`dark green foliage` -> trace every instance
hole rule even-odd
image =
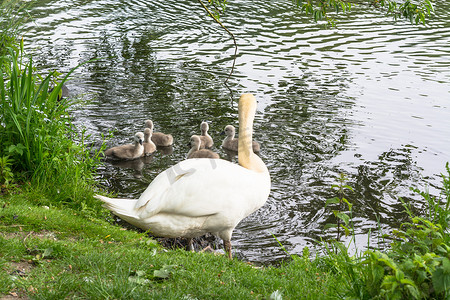
[[[9,169],[3,168],[2,182],[10,181],[12,172],[16,180],[22,182],[31,182],[31,186],[44,193],[54,203],[65,203],[81,208],[83,203],[93,204],[92,196],[95,184],[93,176],[97,165],[100,160],[99,151],[92,151],[84,145],[85,135],[72,125],[68,110],[71,104],[68,99],[58,97],[63,84],[73,70],[69,73],[49,92],[51,83],[56,81],[54,72],[41,79],[33,66],[33,61],[30,57],[24,63],[23,46],[20,51],[10,50],[9,55],[0,58],[2,66],[7,66],[0,70],[0,156],[9,158],[3,165]]]
[[[426,17],[430,16],[434,10],[431,1],[427,0],[413,1],[407,0],[403,2],[388,0],[349,1],[345,0],[329,0],[325,1],[319,0],[292,0],[296,5],[301,8],[302,12],[312,16],[316,22],[322,20],[327,20],[330,24],[335,25],[335,20],[329,14],[332,12],[338,13],[341,11],[345,13],[349,11],[354,7],[363,5],[374,8],[394,17],[395,19],[402,18],[409,19],[411,23],[420,24],[418,23],[426,24]]]
[[[447,164],[448,177],[443,175],[443,193],[439,199],[435,199],[427,193],[421,193],[428,202],[428,217],[413,216],[405,204],[405,208],[410,216],[410,221],[403,224],[400,229],[392,231],[393,239],[390,250],[385,254],[378,251],[368,253],[367,262],[373,273],[372,280],[368,284],[380,287],[382,295],[388,295],[392,298],[430,298],[447,299],[450,295],[450,237],[447,230],[450,213],[448,209],[449,185],[450,171]]]
[[[410,217],[410,221],[402,224],[400,229],[392,231],[390,248],[384,252],[369,250],[359,255],[349,256],[347,247],[338,242],[323,244],[326,255],[321,259],[336,275],[346,279],[341,282],[345,287],[342,292],[344,297],[367,299],[379,298],[388,299],[447,299],[450,295],[450,237],[448,231],[448,225],[450,213],[448,204],[450,183],[450,170],[447,163],[447,175],[443,177],[442,193],[438,199],[431,196],[426,192],[419,192],[428,203],[428,211],[425,217],[413,215],[405,203],[404,207]]]
[[[442,194],[436,198],[425,192],[413,189],[426,199],[427,209],[421,216],[413,215],[408,206],[404,204],[405,209],[409,216],[409,221],[401,225],[399,229],[392,232],[390,236],[391,240],[390,247],[386,251],[374,250],[368,250],[363,253],[349,254],[349,248],[338,240],[330,242],[323,242],[319,244],[324,254],[311,262],[319,265],[339,279],[336,292],[343,298],[374,299],[448,299],[450,295],[450,237],[448,232],[450,216],[449,206],[450,192],[450,169],[448,163],[446,167],[447,175],[442,175]],[[333,185],[339,196],[327,200],[326,205],[339,205],[344,203],[348,205],[349,214],[344,213],[347,217],[336,213],[341,211],[333,211],[338,223],[351,224],[351,205],[344,200],[344,190],[352,188],[345,185],[345,176],[340,175],[339,185]],[[353,227],[343,226],[344,229],[354,235]],[[300,259],[293,256],[294,260]]]
[[[2,156],[4,157],[0,157],[0,182],[1,188],[5,188],[7,189],[10,185],[10,183],[13,179],[14,175],[11,169],[12,161],[9,157],[10,156]]]

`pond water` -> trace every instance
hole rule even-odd
[[[377,244],[377,230],[387,233],[406,219],[400,197],[419,211],[424,208],[422,198],[410,190],[411,186],[426,187],[436,194],[446,162],[450,160],[450,4],[444,1],[436,3],[437,17],[426,26],[415,26],[403,21],[395,23],[390,17],[357,8],[353,14],[339,17],[338,28],[328,29],[304,16],[287,1],[231,1],[223,21],[237,38],[238,50],[235,71],[228,82],[232,94],[224,84],[233,63],[234,46],[229,36],[207,17],[196,1],[155,1],[69,0],[49,1],[38,0],[30,13],[34,20],[27,25],[25,43],[32,48],[39,68],[65,73],[80,63],[92,59],[99,60],[81,66],[67,84],[72,97],[82,100],[74,112],[75,125],[86,129],[95,145],[101,145],[102,135],[114,130],[114,137],[107,142],[109,146],[131,142],[134,132],[142,131],[145,119],[152,119],[157,131],[172,133],[175,138],[173,153],[156,153],[151,159],[126,166],[106,164],[100,169],[99,182],[122,197],[138,197],[157,174],[186,157],[190,135],[199,133],[199,122],[208,120],[217,151],[222,155],[220,133],[227,124],[237,125],[237,98],[244,92],[254,93],[258,101],[254,136],[262,145],[261,156],[268,166],[272,179],[272,191],[265,206],[241,222],[236,229],[232,241],[235,252],[245,260],[261,263],[271,263],[286,257],[273,235],[293,254],[301,253],[304,246],[315,245],[314,241],[334,237],[335,231],[324,229],[325,224],[336,222],[330,208],[325,208],[325,200],[337,195],[330,185],[338,183],[337,177],[343,172],[354,191],[346,196],[352,202],[358,249],[367,248],[368,234],[372,230],[371,245]]]

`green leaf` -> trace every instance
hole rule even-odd
[[[413,282],[410,286],[408,283],[405,287],[413,298],[418,299],[422,298],[420,297],[420,293],[418,289],[414,284]]]
[[[128,279],[128,281],[139,285],[148,285],[151,281],[148,279],[140,277],[133,276],[129,276]]]
[[[350,190],[353,192],[354,192],[354,190],[351,186],[347,185],[345,185],[342,187]]]
[[[332,197],[334,198],[327,199],[326,202],[325,207],[329,205],[330,204],[336,204],[340,202],[340,199],[337,197]]]
[[[449,273],[445,273],[443,268],[440,268],[435,270],[432,274],[432,282],[435,290],[437,294],[439,294],[445,292],[450,292],[450,275]]]
[[[147,278],[146,277],[146,272],[141,270],[137,270],[130,273],[130,276],[128,277],[128,281],[139,285],[148,285],[151,281]]]
[[[164,265],[161,269],[157,270],[154,271],[153,276],[156,278],[162,279],[166,279],[175,271],[176,265]]]
[[[406,259],[403,263],[402,265],[404,269],[409,270],[410,270],[414,269],[415,265],[411,259]]]
[[[340,226],[344,229],[345,233],[345,236],[349,236],[350,234],[350,229],[347,227],[341,224]]]
[[[343,221],[344,221],[344,222],[348,227],[348,225],[350,218],[347,214],[340,212],[334,211],[335,216]]]
[[[350,211],[351,211],[353,204],[350,203],[346,198],[342,198],[342,201],[348,205],[346,206],[348,206]]]
[[[141,240],[139,243],[140,245],[145,247],[146,248],[153,249],[158,247],[158,244],[156,240],[150,239],[144,239],[146,240]]]
[[[334,224],[328,223],[324,226],[324,230],[326,230],[330,228],[336,228],[337,226],[337,224]]]
[[[395,279],[396,277],[397,281],[401,281],[403,280],[405,276],[403,272],[401,270],[397,269],[395,273]]]
[[[53,248],[51,247],[47,248],[46,248],[43,253],[42,256],[44,258],[49,258],[51,257],[53,252]]]
[[[376,284],[377,283],[382,280],[382,279],[384,275],[384,268],[382,266],[378,265],[374,265],[372,269],[372,274],[373,280]]]
[[[378,261],[383,262],[389,267],[393,270],[396,271],[398,270],[398,268],[395,262],[384,253],[377,251],[376,253],[378,256]]]
[[[448,258],[444,257],[443,262],[443,270],[444,274],[450,274],[450,260]]]
[[[13,153],[15,152],[20,155],[23,155],[23,150],[27,149],[26,148],[23,144],[20,143],[16,145],[11,145],[8,147],[8,151],[9,153]]]

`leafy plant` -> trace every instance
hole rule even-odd
[[[68,99],[59,97],[63,84],[75,69],[71,70],[50,92],[49,88],[51,83],[57,80],[55,71],[44,77],[39,76],[33,66],[33,59],[23,55],[23,43],[19,52],[10,49],[9,56],[0,57],[1,64],[10,66],[0,70],[0,147],[10,159],[11,166],[10,170],[25,181],[31,181],[33,187],[46,194],[51,201],[69,204],[81,208],[82,203],[87,204],[92,207],[100,207],[95,205],[92,197],[95,187],[94,172],[101,159],[100,154],[104,147],[98,150],[85,146],[85,142],[88,137],[83,130],[79,131],[72,125],[69,114],[71,103]]]
[[[399,229],[392,232],[392,239],[391,248],[385,254],[378,251],[366,251],[364,263],[367,267],[366,278],[366,286],[372,296],[379,295],[391,299],[403,299],[410,298],[419,299],[423,298],[446,299],[450,298],[450,237],[448,232],[449,210],[448,200],[450,195],[449,183],[450,171],[447,163],[448,176],[443,175],[443,188],[439,199],[430,196],[428,192],[419,192],[428,203],[428,216],[414,216],[408,206],[404,203],[405,210],[410,215],[410,221],[402,224]],[[446,201],[441,201],[443,197]]]
[[[352,213],[352,209],[353,205],[345,198],[345,191],[352,191],[353,193],[353,188],[345,183],[347,181],[347,177],[342,173],[338,177],[339,184],[332,185],[332,188],[336,190],[338,196],[326,200],[325,208],[326,207],[332,204],[338,205],[338,209],[332,211],[334,215],[337,219],[337,224],[326,224],[325,228],[337,228],[337,240],[340,240],[340,228],[344,229],[345,236],[349,236],[350,234],[354,234],[353,224],[351,224]],[[348,213],[345,212],[341,209],[343,205],[347,205]]]
[[[392,16],[396,19],[401,18],[409,19],[411,23],[420,24],[418,23],[426,24],[426,18],[432,14],[434,10],[433,6],[430,0],[411,1],[407,0],[402,2],[390,0],[373,0],[358,2],[359,1],[337,0],[331,0],[327,1],[317,0],[292,0],[299,8],[300,6],[302,12],[313,17],[315,21],[325,20],[330,24],[334,26],[335,24],[335,19],[329,13],[349,12],[354,7],[358,5],[365,5],[383,11],[387,14]]]
[[[0,158],[0,184],[2,184],[7,189],[14,176],[13,172],[12,172],[10,166],[11,168],[12,160],[8,157],[10,156],[4,156]]]
[[[331,270],[336,276],[343,278],[339,292],[343,298],[351,298],[370,299],[374,298],[395,299],[420,299],[424,298],[441,299],[448,299],[450,295],[450,238],[448,230],[449,226],[450,172],[448,163],[446,168],[448,175],[442,175],[443,188],[439,197],[433,197],[427,191],[423,192],[415,189],[426,201],[427,209],[424,215],[414,215],[407,204],[403,203],[406,212],[409,216],[409,221],[402,224],[399,229],[393,230],[390,236],[390,248],[382,252],[378,250],[368,250],[361,254],[349,255],[348,247],[338,241],[320,244],[324,252],[324,256],[316,260],[325,264],[327,269]],[[345,185],[345,176],[341,175],[338,184],[332,187],[337,190],[338,196],[328,200],[326,205],[345,205],[349,208],[347,213],[339,209],[333,211],[338,221],[338,225],[346,230],[346,234],[354,234],[353,227],[348,227],[351,223],[351,213],[352,205],[345,200],[345,191],[352,189]]]

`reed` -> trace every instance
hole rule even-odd
[[[22,25],[28,18],[26,11],[27,7],[29,6],[29,2],[22,1],[16,0],[6,0],[0,2],[0,56],[4,56],[8,53],[7,49],[12,47],[17,49],[18,40],[22,31]]]
[[[94,201],[90,200],[95,187],[94,176],[95,169],[100,160],[99,151],[92,151],[84,145],[85,134],[73,126],[68,112],[71,104],[70,100],[59,97],[63,84],[75,69],[71,70],[49,93],[51,83],[59,81],[54,72],[44,77],[39,76],[35,70],[32,58],[24,58],[22,46],[20,51],[10,50],[8,56],[0,57],[1,65],[8,67],[0,69],[0,122],[1,126],[0,141],[0,156],[8,156],[12,161],[12,170],[16,176],[18,181],[30,182],[32,187],[46,193],[51,202],[72,204],[78,206],[87,201],[94,205]]]

